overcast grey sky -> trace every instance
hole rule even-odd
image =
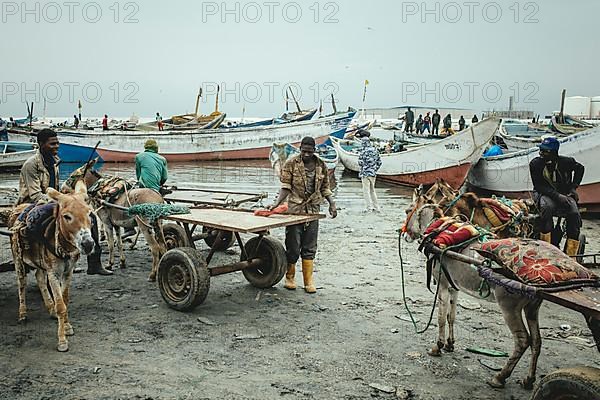
[[[159,110],[164,116],[193,110],[197,88],[203,84],[206,95],[200,110],[206,113],[214,108],[214,89],[217,83],[225,89],[220,108],[231,116],[240,116],[245,105],[246,116],[274,116],[285,110],[284,87],[291,82],[301,90],[301,106],[314,107],[333,90],[340,108],[361,106],[364,79],[369,79],[366,107],[379,107],[418,104],[471,108],[479,110],[507,108],[509,95],[516,95],[516,108],[545,113],[558,109],[561,88],[566,88],[569,95],[600,96],[598,23],[600,2],[593,0],[496,1],[408,2],[386,0],[304,1],[208,2],[204,1],[134,2],[112,0],[93,2],[2,2],[0,31],[1,73],[0,117],[25,115],[24,98],[36,102],[36,116],[42,113],[41,97],[48,98],[47,115],[72,115],[80,98],[83,103],[83,115],[127,116],[133,113],[149,117]]]

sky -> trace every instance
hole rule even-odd
[[[26,102],[35,102],[35,115],[41,115],[45,97],[47,116],[73,116],[81,99],[83,115],[151,116],[158,112],[165,116],[193,111],[198,90],[204,88],[199,112],[208,113],[214,110],[217,84],[221,89],[219,109],[231,116],[273,117],[285,111],[286,89],[291,86],[303,109],[318,107],[323,100],[324,112],[331,112],[330,96],[333,91],[339,109],[361,106],[366,82],[365,107],[390,107],[408,104],[488,110],[507,109],[509,96],[514,96],[515,108],[546,114],[558,109],[561,89],[567,89],[567,95],[600,96],[598,69],[600,53],[597,26],[600,2],[592,0],[478,1],[300,1],[116,1],[4,2],[0,2],[0,116],[26,116]]]

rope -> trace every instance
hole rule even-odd
[[[438,279],[438,285],[436,285],[436,290],[432,309],[430,314],[429,319],[424,329],[420,330],[418,328],[415,320],[410,309],[406,300],[405,285],[404,272],[404,268],[402,254],[402,242],[401,235],[402,231],[399,231],[398,240],[398,248],[400,261],[401,271],[401,279],[402,295],[405,308],[410,318],[416,333],[421,334],[427,331],[431,324],[436,306],[440,286],[439,282],[441,278],[442,269],[440,268]]]
[[[185,214],[189,214],[191,210],[187,206],[172,204],[148,203],[143,203],[130,206],[127,210],[127,215],[130,216],[143,217],[152,222],[170,215]]]

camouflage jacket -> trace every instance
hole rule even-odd
[[[292,157],[285,163],[281,172],[281,181],[282,187],[291,191],[287,199],[290,213],[319,213],[321,204],[325,197],[332,195],[329,184],[329,180],[327,168],[324,162],[316,157],[315,178],[315,190],[312,194],[307,191],[308,184],[303,161],[299,154]]]

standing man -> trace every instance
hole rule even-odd
[[[105,113],[103,120],[102,121],[102,127],[103,131],[108,131],[108,117]]]
[[[159,131],[163,131],[164,129],[163,119],[161,115],[160,115],[158,111],[156,114],[156,120],[158,128]]]
[[[428,111],[423,119],[423,124],[422,133],[424,133],[426,129],[427,130],[428,134],[431,135],[430,124],[431,126],[431,119],[430,114]]]
[[[28,203],[48,202],[49,200],[46,194],[48,188],[59,189],[59,170],[58,165],[60,161],[57,156],[59,147],[59,141],[56,133],[50,129],[44,129],[37,133],[37,141],[39,146],[39,150],[25,162],[20,172],[19,185],[19,198],[17,204]],[[88,267],[87,274],[112,275],[112,271],[105,270],[101,263],[101,249],[99,243],[98,224],[94,213],[91,214],[92,224],[92,234],[95,244],[94,252],[87,256]]]
[[[439,126],[441,119],[441,117],[437,109],[436,108],[435,112],[432,117],[432,124],[433,128],[432,131],[432,135],[439,135]]]
[[[452,128],[452,121],[451,114],[447,114],[443,121],[443,126],[442,133],[447,134],[445,135],[454,134],[454,132]]]
[[[464,130],[466,125],[466,120],[465,122],[464,116],[461,115],[460,119],[459,120],[459,131],[460,131]]]
[[[579,237],[582,221],[577,204],[579,199],[576,189],[581,183],[585,170],[584,166],[571,157],[559,156],[558,154],[560,143],[555,137],[546,137],[539,146],[540,156],[533,159],[529,164],[531,177],[534,188],[534,197],[540,213],[540,239],[550,243],[554,225],[553,216],[560,215],[566,216],[566,228],[567,240],[565,253],[570,256],[576,255],[579,249]]]
[[[278,206],[287,199],[289,213],[308,213],[315,214],[320,212],[320,206],[325,198],[329,204],[329,213],[333,219],[337,216],[337,209],[330,189],[327,168],[324,162],[315,156],[316,145],[313,137],[304,137],[301,142],[300,155],[292,156],[284,165],[281,172],[281,190],[275,203],[268,208],[272,209]],[[286,253],[288,264],[284,287],[291,290],[296,289],[295,277],[296,263],[301,255],[302,261],[302,269],[304,284],[304,290],[308,293],[316,293],[316,288],[313,281],[314,258],[317,250],[318,220],[309,223],[290,226],[286,228]]]
[[[144,188],[148,188],[160,193],[161,186],[165,183],[168,178],[167,162],[165,158],[158,154],[158,145],[155,139],[148,139],[145,143],[144,147],[145,151],[137,154],[135,158],[136,176],[140,187]]]
[[[415,128],[416,134],[422,134],[423,124],[423,119],[422,114],[419,114],[419,116],[415,124]]]
[[[378,205],[378,200],[375,190],[376,174],[382,163],[379,153],[372,145],[368,136],[361,138],[362,144],[358,160],[358,164],[360,168],[359,177],[361,179],[365,204],[364,212],[373,211],[379,213],[380,209]]]
[[[80,121],[78,117],[77,116],[77,115],[72,116],[74,117],[74,128],[77,129],[78,129],[78,128]]]
[[[476,114],[475,114],[472,119],[472,123],[474,124],[478,122],[479,122],[479,120]]]
[[[408,132],[412,133],[413,131],[414,117],[414,113],[409,106],[407,110],[405,113],[405,127],[404,132]]]

